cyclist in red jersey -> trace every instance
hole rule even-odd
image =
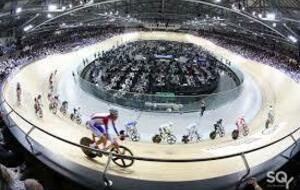
[[[113,140],[109,134],[108,131],[109,126],[111,122],[111,124],[115,132],[118,136],[120,135],[116,127],[115,122],[117,120],[118,116],[118,111],[115,109],[111,109],[110,108],[109,113],[94,113],[91,117],[91,119],[87,122],[87,126],[89,127],[92,132],[92,136],[93,142],[90,146],[94,148],[99,148],[98,146],[102,143],[105,149],[107,142],[107,140],[113,142]],[[99,140],[96,140],[96,138],[99,138]]]

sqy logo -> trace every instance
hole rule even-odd
[[[288,178],[288,176],[286,172],[282,171],[278,171],[277,173],[273,171],[269,171],[267,174],[267,179],[268,177],[267,182],[271,184],[272,184],[276,182],[280,184],[285,187],[286,190],[289,190],[291,182],[293,182],[294,178],[295,177],[292,177]]]

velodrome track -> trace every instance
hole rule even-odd
[[[300,110],[300,85],[276,69],[241,57],[202,38],[187,34],[166,32],[139,32],[117,36],[111,39],[111,44],[120,43],[125,43],[129,35],[137,39],[171,39],[177,41],[186,41],[201,45],[216,55],[227,59],[238,65],[240,70],[250,75],[259,86],[263,100],[259,112],[250,124],[250,136],[232,142],[230,135],[214,141],[207,140],[200,143],[187,145],[177,144],[171,146],[146,143],[134,143],[127,141],[122,143],[133,151],[134,156],[158,159],[191,159],[212,158],[242,152],[263,146],[279,139],[291,133],[300,126],[299,114]],[[67,72],[74,59],[82,60],[87,54],[92,55],[102,47],[98,45],[92,45],[81,50],[61,55],[54,55],[28,65],[13,73],[6,81],[3,87],[4,108],[8,113],[12,108],[18,113],[35,125],[55,135],[78,144],[81,137],[91,135],[89,130],[72,122],[68,118],[51,114],[44,108],[44,119],[39,119],[34,115],[33,106],[33,97],[42,92],[44,100],[46,100],[49,74],[56,69],[58,70],[58,79]],[[196,162],[153,162],[136,160],[133,166],[126,169],[122,169],[112,163],[108,171],[110,175],[121,179],[152,182],[183,182],[202,181],[238,173],[239,178],[246,170],[244,161],[240,155],[228,158],[215,160]],[[105,157],[93,160],[87,159],[79,148],[65,143],[47,135],[39,130],[33,130],[30,134],[31,139],[60,158],[93,171],[103,171],[107,160]],[[244,155],[251,169],[270,160],[280,154],[293,145],[293,138],[286,138],[273,145]],[[262,134],[268,108],[271,103],[275,107],[276,123],[280,125],[272,134]],[[16,114],[12,112],[9,116],[19,128],[26,133],[33,127]],[[21,80],[23,92],[22,106],[16,106],[15,84]],[[296,131],[293,136],[297,141],[300,137],[300,132]],[[277,168],[276,163],[270,168]],[[48,102],[44,101],[45,108]],[[232,180],[239,181],[238,177]]]

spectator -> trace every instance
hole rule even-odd
[[[202,117],[206,109],[206,105],[204,100],[202,100],[201,103],[200,107],[201,111],[200,112],[200,116]]]
[[[252,186],[254,189],[255,190],[263,190],[257,182],[256,178],[253,177],[249,179],[248,184]]]
[[[18,173],[16,173],[10,169],[6,168],[4,165],[0,165],[0,183],[1,183],[0,187],[4,188],[0,190],[43,190],[43,186],[37,181],[33,179],[27,179],[23,181],[20,180],[20,174]]]

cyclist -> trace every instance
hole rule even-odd
[[[60,96],[56,95],[50,98],[50,105],[51,109],[56,109],[58,107],[59,103],[59,97]]]
[[[134,128],[136,126],[137,122],[135,121],[131,121],[127,123],[126,122],[125,128],[126,126],[126,129]]]
[[[73,114],[72,112],[70,116],[71,120],[76,120],[80,118],[81,118],[81,116],[80,112],[81,108],[79,106],[78,108],[74,108],[73,110]]]
[[[67,101],[63,101],[61,107],[60,106],[60,111],[64,114],[67,112],[68,108],[68,102]]]
[[[242,117],[238,118],[237,122],[236,120],[236,125],[239,131],[240,131],[241,128],[247,127],[247,125],[244,117],[246,116],[242,115],[240,116]]]
[[[268,129],[270,125],[273,125],[274,121],[274,116],[275,118],[274,114],[275,116],[273,109],[273,108],[270,104],[269,109],[269,111],[267,117],[266,123],[265,124],[265,128]]]
[[[222,122],[224,121],[221,119],[219,119],[214,125],[215,132],[216,131],[223,131],[224,130]]]
[[[131,121],[125,124],[125,128],[127,132],[136,132],[136,128],[137,122],[135,121]]]
[[[190,124],[187,128],[188,134],[189,137],[197,133],[197,124],[195,123]]]
[[[89,119],[87,127],[88,126],[92,132],[92,138],[93,142],[90,146],[93,148],[99,148],[99,145],[102,144],[105,149],[108,140],[112,142],[113,142],[110,135],[109,136],[108,129],[110,122],[115,132],[119,137],[120,135],[116,128],[115,122],[118,118],[118,110],[114,109],[110,109],[109,112],[110,113],[96,113],[92,115],[90,121]],[[98,138],[98,140],[95,139]]]
[[[16,89],[17,98],[17,101],[18,105],[21,105],[21,96],[22,92],[20,83],[18,81]]]
[[[170,123],[162,124],[159,128],[160,135],[161,134],[171,134],[172,132],[173,123],[172,122],[168,122]]]
[[[42,103],[42,99],[41,101],[42,96],[40,95],[38,95],[38,96],[34,98],[34,105],[35,113],[38,114],[42,114],[42,105],[43,107]]]

